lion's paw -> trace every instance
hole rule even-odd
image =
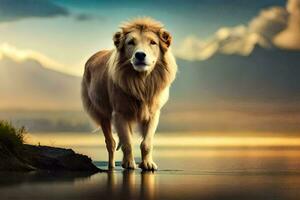
[[[151,160],[143,160],[139,165],[139,166],[142,170],[149,171],[153,171],[158,169],[157,165],[156,164],[156,163]]]
[[[136,169],[136,164],[134,160],[129,160],[131,159],[125,160],[127,159],[123,160],[122,165],[123,168],[126,169]]]

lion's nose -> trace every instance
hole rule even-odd
[[[143,61],[145,59],[146,55],[144,52],[136,52],[135,54],[135,58],[140,61]]]

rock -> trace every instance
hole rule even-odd
[[[27,171],[34,170],[35,168],[26,163],[25,163],[14,154],[9,151],[4,145],[3,147],[0,143],[0,171]]]
[[[87,156],[75,153],[73,150],[46,146],[36,146],[24,144],[22,154],[18,156],[11,153],[0,146],[0,170],[4,171],[23,171],[38,170],[61,171],[79,171],[92,172],[94,173],[102,171],[94,165],[91,159]]]
[[[30,157],[27,157],[27,161],[33,166],[39,169],[52,170],[56,170],[79,171],[94,171],[96,172],[100,170],[93,164],[91,159],[87,156],[75,153],[73,150],[69,149],[57,148],[46,146],[42,146],[24,145],[24,153],[30,155]]]

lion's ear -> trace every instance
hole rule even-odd
[[[171,45],[172,39],[172,38],[171,34],[167,31],[162,29],[159,34],[161,41],[165,44],[163,45],[167,48]]]
[[[120,49],[122,47],[123,33],[119,31],[115,33],[113,37],[113,41],[115,46],[116,46],[117,49]]]

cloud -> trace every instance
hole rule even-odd
[[[208,40],[204,41],[199,40],[196,36],[190,36],[185,39],[182,43],[180,48],[175,52],[178,57],[183,58],[189,60],[205,60],[209,58],[215,54],[215,53],[220,52],[226,54],[234,54],[241,55],[245,56],[250,54],[255,46],[255,45],[259,43],[263,44],[264,43],[261,39],[258,34],[253,32],[249,32],[248,28],[242,25],[232,28],[225,27],[220,29],[215,33],[214,37]]]
[[[287,9],[289,13],[288,25],[286,29],[285,29],[279,34],[274,38],[274,44],[281,48],[290,49],[300,50],[300,0],[289,0],[287,5]]]
[[[221,28],[215,33],[213,37],[207,40],[201,40],[194,36],[188,36],[182,43],[175,53],[179,57],[190,60],[204,60],[209,58],[216,53],[230,54],[234,54],[246,56],[250,54],[254,48],[258,45],[265,48],[272,48],[277,47],[289,49],[300,49],[300,0],[289,0],[288,3],[287,8],[276,6],[263,10],[246,25],[241,25],[234,27],[225,27]]]
[[[23,62],[27,60],[33,60],[39,62],[43,67],[51,69],[65,73],[76,75],[80,74],[78,73],[61,63],[50,58],[39,52],[28,49],[19,49],[7,43],[2,43],[4,44],[0,44],[0,60],[5,58],[9,58],[15,61],[16,62]]]
[[[43,17],[64,16],[68,16],[69,14],[68,10],[67,9],[56,4],[48,0],[0,0],[0,23],[3,22],[19,20],[26,18],[33,17]]]
[[[249,30],[249,32],[256,33],[269,45],[272,45],[272,41],[273,37],[286,28],[289,14],[288,14],[287,10],[281,7],[271,7],[260,12],[260,14],[251,21],[248,26]]]
[[[76,20],[81,21],[86,21],[94,19],[94,16],[84,13],[82,13],[75,16],[75,18]]]
[[[193,60],[197,58],[201,60],[207,59],[209,57],[216,52],[217,47],[212,46],[211,48],[204,48],[204,45],[209,45],[202,41],[197,38],[198,37],[192,36],[187,36],[181,44],[179,49],[177,47],[175,52],[178,57],[180,57],[184,58],[188,60]],[[204,51],[199,51],[202,50]]]
[[[104,16],[100,15],[96,15],[88,13],[81,13],[77,14],[73,14],[74,19],[81,22],[81,21],[83,22],[84,21],[97,20],[102,21],[102,22],[107,20],[108,19]]]

